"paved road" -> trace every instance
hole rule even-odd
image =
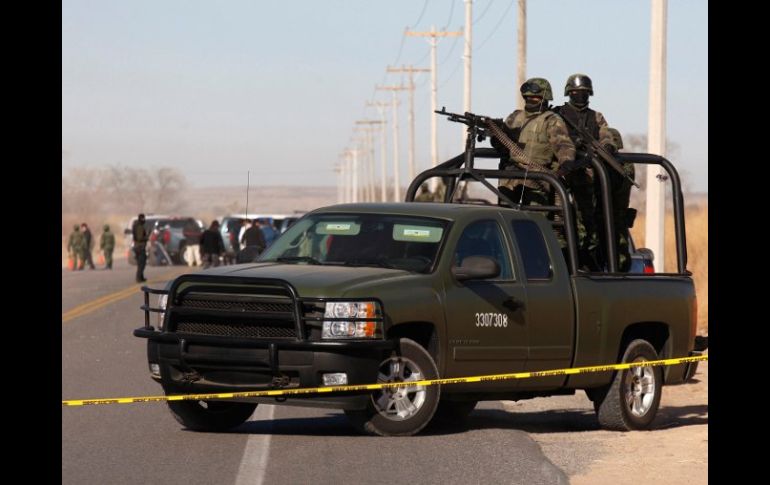
[[[568,483],[566,475],[545,458],[539,445],[517,427],[515,415],[504,411],[501,402],[481,403],[464,427],[434,427],[413,438],[381,438],[358,435],[348,424],[341,411],[320,409],[260,405],[250,421],[228,433],[198,433],[184,430],[161,403],[68,407],[62,409],[62,482],[66,484],[134,484],[143,483],[186,484],[216,484],[377,483],[482,483],[545,484]],[[133,280],[134,267],[119,259],[113,271],[62,272],[62,399],[159,395],[162,389],[149,378],[145,355],[145,341],[132,336],[133,329],[143,325],[142,296]],[[163,280],[186,271],[184,267],[148,267],[146,277],[160,287]]]

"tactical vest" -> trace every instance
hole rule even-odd
[[[580,111],[568,104],[554,108],[554,111],[563,117],[568,119],[578,126],[582,128],[595,139],[599,140],[599,126],[596,120],[596,112],[589,108]],[[570,138],[575,141],[578,135],[568,122],[566,124]]]
[[[546,122],[555,114],[550,111],[546,111],[538,115],[528,117],[523,110],[516,110],[505,120],[505,124],[510,128],[520,130],[517,142],[522,145],[525,153],[531,160],[539,164],[548,165],[555,160],[555,153],[549,141],[545,126]]]

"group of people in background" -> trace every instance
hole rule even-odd
[[[74,271],[85,269],[86,264],[91,269],[96,269],[95,265],[92,258],[92,252],[95,245],[95,240],[86,222],[79,225],[74,225],[73,232],[69,235],[67,248],[68,252],[70,269]],[[112,269],[113,261],[112,257],[115,246],[115,236],[110,230],[110,226],[105,223],[100,239],[100,245],[99,247],[102,252],[104,260],[104,269]]]

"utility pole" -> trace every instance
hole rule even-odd
[[[438,163],[437,119],[435,112],[437,109],[437,37],[454,37],[462,35],[463,31],[436,31],[435,26],[431,26],[431,31],[423,32],[406,31],[405,36],[424,37],[428,37],[431,50],[431,110],[430,114],[431,126],[431,163],[432,167],[436,167]],[[436,192],[438,180],[435,177],[430,179],[430,185],[431,191]]]
[[[409,181],[413,180],[415,176],[415,140],[414,95],[415,87],[413,75],[416,72],[429,72],[432,70],[425,68],[415,68],[411,65],[407,67],[403,66],[400,68],[395,68],[387,67],[387,72],[393,72],[408,73],[409,77],[409,84],[407,88],[409,92],[409,112],[408,116],[409,126],[409,150],[408,165]]]
[[[471,78],[472,56],[472,0],[465,0],[465,18],[464,41],[465,46],[463,58],[464,60],[464,112],[471,112]],[[461,151],[465,150],[465,145],[466,133],[469,128],[461,128]]]
[[[666,139],[666,44],[667,0],[652,0],[650,67],[648,120],[648,152],[665,157]],[[663,168],[657,165],[647,165],[645,245],[653,251],[657,271],[664,272],[665,256],[664,242],[665,216],[665,192],[667,176]]]
[[[336,166],[339,168],[339,175],[338,182],[340,190],[338,197],[341,203],[345,203],[349,202],[348,197],[348,162],[347,149],[338,155],[341,163]]]
[[[337,202],[338,204],[343,202],[343,198],[342,189],[343,186],[342,181],[342,168],[340,164],[336,163],[333,169],[336,175],[337,181]]]
[[[389,104],[382,102],[367,102],[367,106],[376,106],[380,115],[381,125],[381,135],[380,139],[381,151],[381,201],[386,203],[387,199],[386,174],[386,129],[385,108]]]
[[[366,138],[365,139],[366,164],[367,170],[366,178],[367,184],[366,188],[367,200],[369,202],[374,202],[376,198],[375,195],[375,181],[374,158],[374,144],[372,138],[372,134],[377,130],[373,127],[369,126],[364,128],[358,128],[354,130],[364,133]],[[355,125],[371,125],[380,124],[381,120],[357,120]]]
[[[400,84],[399,86],[376,86],[376,90],[390,90],[392,94],[393,124],[393,157],[394,179],[394,201],[400,201],[400,185],[399,168],[398,117],[398,105],[397,92],[408,89]]]
[[[355,203],[359,201],[358,184],[358,149],[357,147],[351,150],[352,158],[352,168],[353,166],[352,175],[352,202]]]
[[[522,85],[526,80],[526,0],[518,0],[518,50],[517,77],[518,81],[517,88]],[[516,94],[517,103],[516,105],[519,110],[524,108],[523,96],[518,95],[518,88]]]

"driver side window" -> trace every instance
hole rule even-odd
[[[507,280],[512,279],[511,263],[499,224],[492,220],[474,222],[465,228],[455,248],[453,265],[457,267],[461,266],[463,260],[469,256],[486,256],[496,260],[501,269],[498,279]]]

